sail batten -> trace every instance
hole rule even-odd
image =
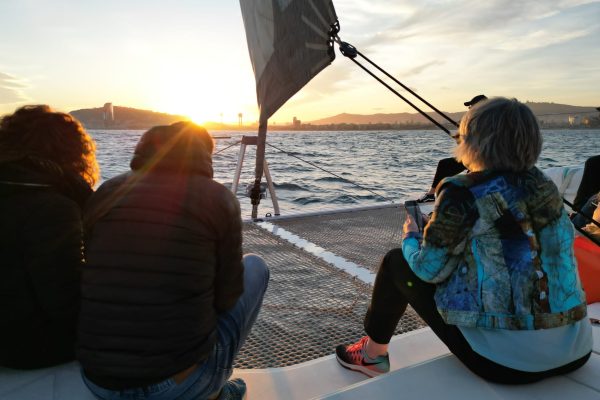
[[[321,37],[326,41],[328,40],[329,36],[327,33],[325,33],[311,21],[305,16],[303,14],[302,19],[302,21],[309,27],[318,35]]]
[[[328,29],[330,28],[331,22],[326,21],[321,12],[315,5],[313,0],[309,0],[309,3],[314,13],[314,15],[316,15],[322,26]]]

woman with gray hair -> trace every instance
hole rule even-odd
[[[390,251],[383,260],[376,278],[371,303],[363,324],[368,335],[350,346],[339,345],[335,351],[341,366],[373,376],[389,371],[388,344],[405,309],[409,303],[454,354],[475,374],[492,381],[511,384],[527,383],[575,370],[588,361],[592,348],[591,326],[586,316],[585,298],[573,256],[574,232],[555,185],[534,166],[541,151],[542,138],[536,118],[528,107],[515,99],[493,98],[470,109],[461,121],[457,137],[456,158],[470,170],[469,174],[447,178],[438,185],[434,213],[422,233],[410,216],[405,221],[402,248]]]

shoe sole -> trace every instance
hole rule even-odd
[[[355,371],[360,372],[370,377],[375,377],[387,373],[385,372],[378,372],[359,365],[346,363],[346,362],[339,358],[336,353],[336,358],[338,362],[339,362],[341,366],[347,369]]]

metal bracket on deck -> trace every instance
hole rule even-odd
[[[231,190],[235,196],[237,193],[241,172],[246,150],[246,146],[257,145],[258,136],[242,136],[238,158],[231,189]],[[264,159],[264,174],[271,199],[273,204],[274,213],[275,217],[280,215],[280,211],[276,195],[274,186],[266,158]]]

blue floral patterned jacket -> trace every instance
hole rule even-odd
[[[543,329],[566,325],[584,318],[586,314],[585,296],[579,279],[573,252],[574,229],[564,210],[557,188],[540,170],[534,168],[524,173],[477,172],[445,179],[437,188],[437,199],[433,215],[422,236],[410,234],[403,242],[404,255],[415,274],[423,280],[437,285],[435,300],[440,314],[448,324],[469,327],[522,330]]]

